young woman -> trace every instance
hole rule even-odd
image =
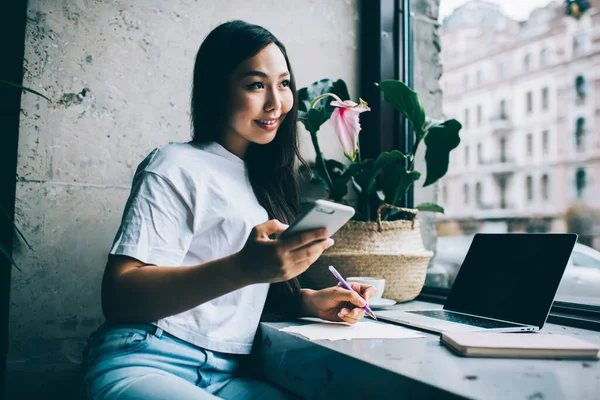
[[[102,284],[102,307],[107,321],[91,338],[87,355],[85,380],[89,399],[199,399],[220,397],[233,399],[256,398],[291,398],[291,393],[245,376],[239,366],[250,352],[261,315],[314,316],[328,320],[354,323],[365,315],[361,308],[376,290],[368,286],[355,286],[356,293],[337,286],[317,291],[300,288],[296,277],[310,266],[333,242],[323,230],[306,232],[284,240],[275,238],[298,213],[299,201],[294,166],[298,158],[296,86],[284,46],[267,29],[235,20],[219,26],[206,37],[197,54],[194,72],[192,103],[193,140],[188,143],[170,143],[151,152],[137,169],[120,227],[110,252]]]

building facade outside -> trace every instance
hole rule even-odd
[[[590,1],[591,7],[579,20],[566,15],[564,1],[555,1],[533,11],[526,21],[514,21],[502,13],[499,5],[479,0],[472,0],[457,9],[443,21],[440,36],[442,47],[441,58],[444,71],[441,81],[444,115],[458,119],[463,124],[461,145],[452,152],[448,174],[440,181],[438,200],[447,212],[438,221],[438,235],[467,235],[479,232],[577,232],[582,243],[600,250],[600,0]]]

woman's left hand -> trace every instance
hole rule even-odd
[[[337,322],[341,321],[353,324],[364,317],[365,313],[362,307],[367,304],[368,300],[376,293],[376,288],[372,286],[358,283],[349,283],[353,291],[348,290],[340,286],[329,287],[318,291],[307,289],[302,289],[303,298],[302,305],[304,316],[309,316],[318,317],[325,320]]]

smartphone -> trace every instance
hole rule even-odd
[[[297,233],[322,228],[328,228],[329,237],[336,232],[347,222],[351,219],[355,212],[354,208],[349,206],[336,203],[325,200],[315,200],[296,220],[283,232],[279,236],[279,238],[285,238]]]

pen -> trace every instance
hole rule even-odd
[[[330,264],[329,269],[331,272],[341,284],[345,289],[349,290],[354,291],[350,286],[343,278],[335,268],[331,265]],[[375,315],[367,304],[363,308],[366,313],[374,319],[377,320],[377,319]]]

